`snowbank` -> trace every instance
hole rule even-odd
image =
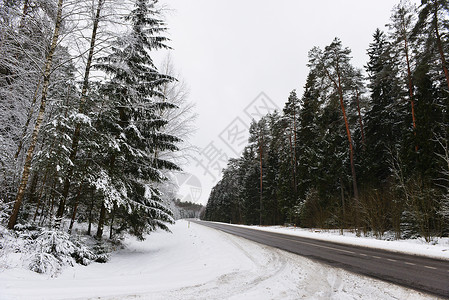
[[[229,224],[233,226],[244,227],[259,230],[280,233],[327,241],[364,247],[367,247],[392,251],[414,255],[419,255],[441,259],[449,260],[449,238],[434,238],[433,243],[427,243],[424,239],[392,240],[380,240],[373,237],[364,237],[366,236],[357,237],[355,233],[347,230],[345,230],[342,236],[339,230],[307,229],[302,228],[275,226],[252,226]]]

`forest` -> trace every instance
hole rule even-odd
[[[185,151],[190,147],[187,142],[194,116],[192,103],[187,102],[187,92],[182,80],[177,80],[169,55],[157,62],[154,58],[156,51],[167,53],[170,49],[163,7],[155,0],[118,1],[114,0],[77,1],[67,0],[2,0],[0,4],[0,238],[0,253],[30,252],[29,268],[37,272],[55,274],[62,265],[106,260],[109,244],[101,242],[106,236],[109,243],[117,243],[126,233],[142,239],[150,232],[159,228],[169,230],[167,225],[173,223],[173,171],[179,171],[185,162]]]
[[[308,76],[301,96],[292,90],[282,109],[251,123],[248,143],[241,156],[230,160],[221,179],[211,191],[203,219],[238,224],[277,225],[289,224],[304,227],[351,229],[360,234],[372,234],[380,238],[390,231],[396,239],[422,237],[430,242],[434,236],[447,236],[449,232],[449,77],[447,61],[449,54],[449,2],[445,0],[423,0],[419,8],[408,1],[401,1],[393,7],[390,20],[385,29],[377,29],[372,35],[372,41],[367,47],[368,60],[362,69],[351,63],[351,50],[337,37],[325,48],[313,47],[308,54]]]

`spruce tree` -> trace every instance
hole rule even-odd
[[[373,40],[368,49],[369,61],[366,67],[369,83],[370,98],[369,109],[365,117],[366,127],[367,149],[366,154],[364,157],[366,168],[364,181],[367,183],[380,184],[385,184],[391,173],[389,162],[391,155],[391,150],[402,147],[401,138],[406,128],[403,128],[405,120],[405,107],[401,103],[401,90],[397,77],[396,61],[390,49],[388,40],[383,32],[377,29],[373,36]]]
[[[298,134],[298,151],[299,155],[298,170],[300,178],[299,183],[299,197],[304,200],[308,188],[316,183],[314,176],[316,174],[319,159],[317,151],[319,148],[319,122],[320,112],[319,108],[320,104],[320,94],[319,89],[317,86],[316,76],[312,71],[308,75],[306,83],[304,87],[304,93],[301,99],[301,110],[298,122],[299,123]]]
[[[109,178],[108,186],[118,194],[116,198],[105,197],[101,207],[97,237],[101,237],[106,214],[115,211],[122,230],[128,229],[137,236],[143,238],[143,233],[159,228],[167,229],[165,222],[172,222],[171,213],[160,197],[160,193],[153,184],[165,180],[159,169],[175,170],[179,168],[173,163],[155,156],[156,151],[177,151],[175,144],[180,140],[172,135],[161,133],[160,129],[168,122],[160,117],[158,111],[174,107],[169,103],[156,102],[154,97],[162,95],[160,89],[163,84],[174,79],[158,72],[149,51],[160,49],[167,49],[167,38],[161,35],[166,30],[164,22],[159,19],[155,1],[136,0],[134,9],[126,19],[131,23],[131,31],[117,42],[113,49],[113,53],[101,59],[97,68],[111,75],[111,79],[103,85],[102,92],[109,102],[108,107],[100,121],[101,125],[104,129],[109,146],[102,175]]]
[[[291,167],[291,175],[293,196],[296,200],[297,196],[297,182],[298,178],[297,171],[297,163],[298,159],[297,152],[298,145],[297,136],[298,123],[299,115],[299,101],[295,89],[290,94],[288,99],[283,110],[284,116],[286,120],[287,126],[285,130],[288,137],[290,147]]]

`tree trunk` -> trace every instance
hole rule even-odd
[[[112,211],[110,225],[110,232],[109,239],[112,239],[113,235],[113,225],[115,214],[116,208],[114,204],[114,207]]]
[[[106,210],[104,202],[103,202],[101,206],[100,214],[99,219],[97,231],[96,236],[96,238],[100,240],[102,238],[104,225],[105,220]]]
[[[33,219],[33,222],[37,221],[36,220],[36,219],[42,198],[43,191],[45,186],[48,174],[48,169],[45,174],[42,182],[40,191],[39,192],[38,200],[35,212]]]
[[[325,68],[324,70],[329,78],[333,83],[338,92],[341,109],[345,124],[346,131],[349,144],[350,156],[350,160],[352,179],[354,193],[355,205],[356,206],[355,213],[355,218],[356,228],[358,228],[359,218],[358,216],[359,198],[357,182],[355,166],[354,161],[354,152],[351,134],[344,104],[343,97],[343,93],[342,89],[340,67],[337,61],[336,69],[337,77],[337,81],[330,75],[329,71]]]
[[[45,222],[46,217],[49,216],[49,225],[51,228],[53,221],[53,216],[55,200],[55,189],[56,181],[54,181],[51,190],[50,199],[49,197],[50,204],[51,202],[50,208],[47,214],[47,216],[45,216],[44,220]]]
[[[91,229],[93,220],[92,219],[93,214],[92,213],[94,206],[95,202],[94,193],[92,190],[91,197],[91,206],[90,206],[88,222],[89,222],[88,226],[87,235],[91,236]]]
[[[442,44],[441,38],[438,27],[438,13],[437,4],[435,4],[434,14],[435,30],[437,45],[440,55],[442,66],[444,72],[448,87],[449,89],[449,72],[446,63],[446,61]]]
[[[295,176],[296,178],[295,169],[295,162],[293,146],[292,137],[290,133],[289,135],[289,139],[290,149],[291,157],[292,175],[292,186],[295,192],[295,196],[296,195],[295,182]]]
[[[403,24],[403,33],[402,31],[404,42],[404,49],[406,58],[407,70],[408,86],[410,102],[411,102],[412,119],[414,135],[416,136],[416,120],[415,116],[414,99],[414,92],[412,78],[410,63],[409,54],[408,44],[408,40],[405,27],[405,21],[404,19],[402,20]],[[415,151],[418,151],[418,145],[415,145]]]
[[[100,18],[101,10],[105,0],[99,0],[93,25],[92,33],[91,36],[90,47],[86,64],[83,82],[82,92],[81,94],[79,106],[79,113],[82,114],[84,113],[84,108],[86,100],[89,83],[89,77],[94,51],[96,40],[96,36],[99,22]],[[74,133],[72,137],[72,144],[70,153],[69,158],[72,163],[69,167],[64,183],[61,199],[59,203],[57,217],[62,218],[65,207],[65,203],[69,192],[71,182],[70,182],[73,172],[75,164],[75,160],[78,148],[79,140],[80,139],[81,123],[77,121]]]
[[[42,206],[41,205],[41,210],[38,223],[40,227],[41,226],[42,226],[44,219],[44,213],[45,209],[49,207],[49,199],[48,195],[46,195],[45,200]]]
[[[355,204],[356,208],[355,209],[355,219],[356,227],[358,227],[359,219],[358,215],[359,199],[358,189],[357,182],[355,166],[354,159],[354,152],[351,134],[349,127],[349,123],[347,118],[344,104],[343,99],[343,93],[341,83],[341,78],[338,66],[337,65],[338,83],[338,89],[340,104],[345,124],[346,131],[349,144],[350,156],[350,161],[352,178],[354,193]]]
[[[29,189],[29,200],[31,203],[36,202],[37,199],[35,193],[36,195],[36,190],[39,179],[39,175],[36,173],[35,172],[31,178],[31,181]]]
[[[36,146],[39,132],[44,116],[49,85],[50,83],[50,78],[53,56],[58,44],[59,35],[62,19],[62,10],[63,0],[58,1],[57,15],[55,23],[55,27],[50,48],[50,50],[46,59],[45,69],[43,78],[43,82],[41,102],[39,112],[32,135],[30,145],[28,149],[22,174],[21,182],[19,186],[12,213],[9,219],[8,226],[9,229],[13,229],[17,221],[18,214],[20,209],[25,192],[29,177],[34,150]]]
[[[101,207],[99,220],[98,224],[97,233],[96,235],[97,239],[101,239],[102,237],[105,220],[106,213],[106,209],[104,200],[103,199]],[[110,159],[109,166],[110,171],[111,173],[114,167],[115,161],[116,156],[113,154]]]
[[[356,90],[356,97],[357,107],[359,119],[359,124],[361,129],[361,133],[363,148],[366,149],[366,145],[364,132],[364,128],[362,120],[360,105],[359,96],[359,92],[360,91]]]
[[[73,210],[71,220],[68,231],[69,234],[71,234],[72,230],[76,217],[77,209],[79,201],[82,188],[82,185],[80,185],[76,198],[75,198]]]
[[[30,108],[28,112],[27,119],[23,129],[22,135],[20,141],[19,139],[19,143],[18,148],[16,152],[15,157],[17,159],[22,149],[24,140],[26,135],[29,124],[32,118],[33,112],[34,114],[34,110],[33,108],[37,100],[37,98],[42,78],[40,78],[37,85]]]

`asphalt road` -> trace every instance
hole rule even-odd
[[[291,252],[326,264],[353,272],[424,292],[449,299],[449,260],[441,260],[369,248],[336,243],[259,230],[234,226],[221,223],[198,221],[191,221],[196,223],[263,244]]]

